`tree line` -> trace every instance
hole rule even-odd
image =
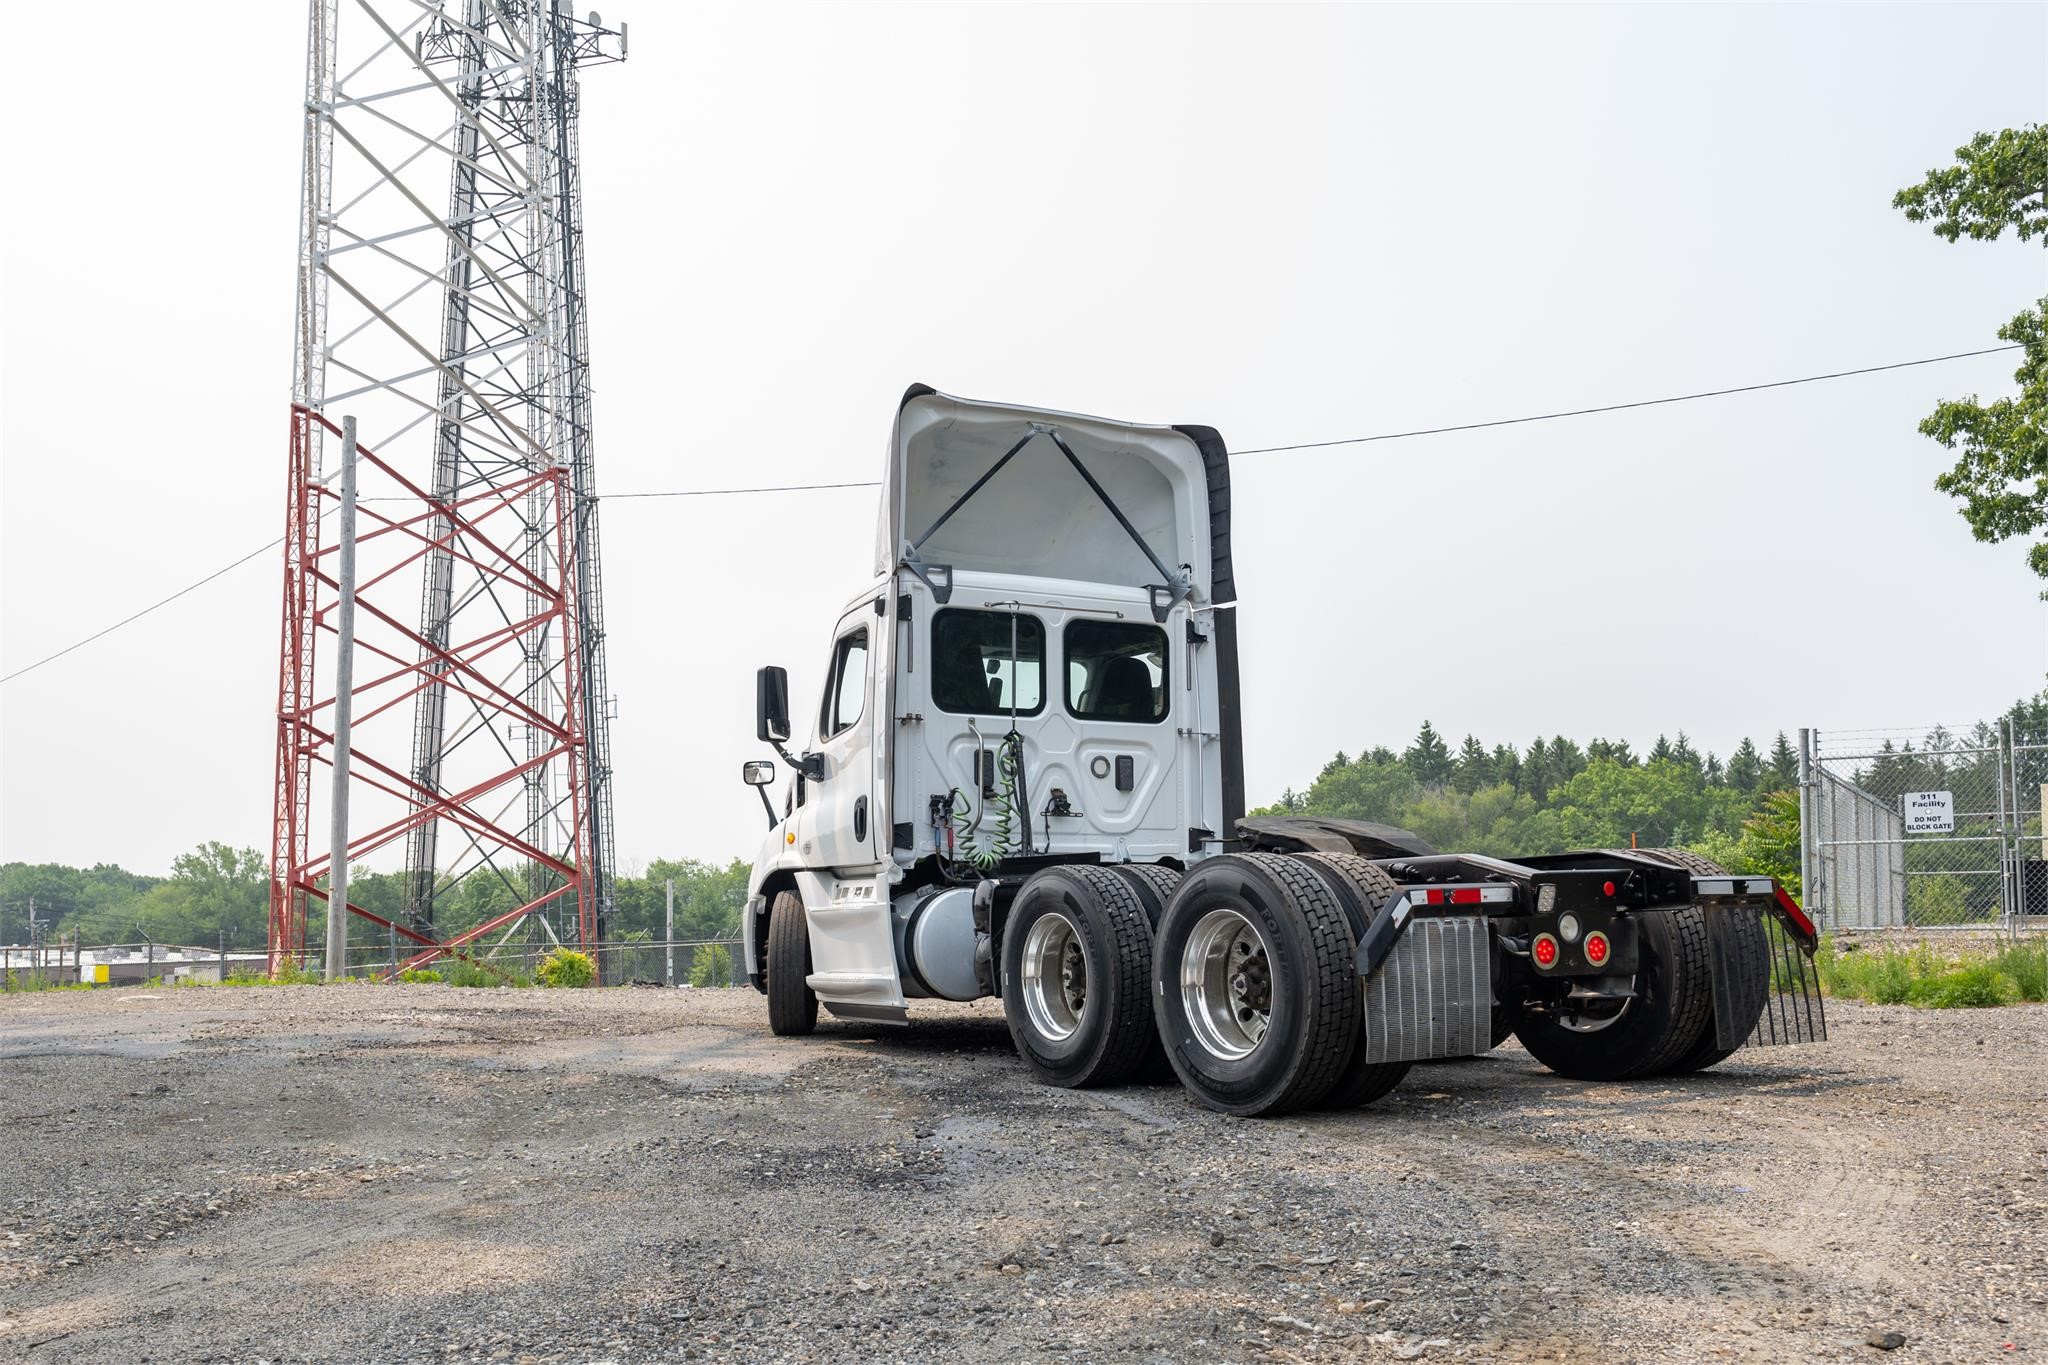
[[[88,868],[16,862],[0,864],[0,943],[27,943],[31,908],[45,940],[75,937],[83,943],[155,943],[252,948],[266,944],[270,882],[266,858],[257,850],[210,841],[175,859],[169,876],[137,874],[107,863]],[[738,930],[749,866],[739,858],[723,865],[691,859],[655,859],[642,870],[615,878],[611,938],[660,939],[664,929],[665,881],[675,881],[675,935],[683,941],[728,937]],[[437,934],[454,935],[512,910],[527,900],[523,867],[502,874],[484,867],[441,890],[435,900]],[[351,869],[350,901],[371,912],[404,922],[405,873]],[[308,943],[324,943],[324,908],[315,900],[308,912]],[[351,942],[383,931],[358,919],[351,928]],[[557,923],[557,932],[567,937],[571,926]]]

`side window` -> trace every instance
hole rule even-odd
[[[864,626],[840,639],[836,646],[827,682],[824,713],[821,717],[821,738],[829,738],[847,730],[859,720],[863,710],[867,685],[868,630]]]
[[[1039,715],[1044,705],[1045,630],[1038,618],[1019,613],[948,609],[935,613],[932,626],[932,686],[934,705],[954,714],[1008,715],[1014,705],[1018,715]],[[1015,658],[1013,662],[1013,621]]]
[[[1164,631],[1149,625],[1082,618],[1070,622],[1064,632],[1064,650],[1067,663],[1066,702],[1071,714],[1086,719],[1159,722],[1168,712],[1168,640]]]

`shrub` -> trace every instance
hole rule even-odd
[[[2007,945],[1992,955],[1991,962],[1998,972],[2012,983],[2018,999],[2036,1003],[2048,1001],[2048,940]]]
[[[429,984],[444,982],[444,974],[437,970],[424,968],[422,969],[408,969],[399,973],[398,980],[408,984]]]
[[[689,984],[694,987],[726,987],[732,979],[732,962],[729,950],[722,945],[713,944],[700,947],[694,951],[688,976]]]
[[[591,986],[596,980],[596,967],[591,957],[579,951],[558,947],[550,952],[541,963],[537,973],[539,984],[546,987],[563,988],[578,988]]]

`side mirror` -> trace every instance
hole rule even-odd
[[[743,781],[749,786],[762,787],[772,785],[776,777],[776,766],[772,761],[762,760],[754,760],[743,763]]]
[[[768,666],[757,670],[757,738],[762,742],[779,745],[787,741],[791,733],[786,669],[776,666]]]

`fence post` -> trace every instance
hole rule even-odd
[[[1814,869],[1819,860],[1816,853],[1816,803],[1813,799],[1814,778],[1813,769],[1813,731],[1806,726],[1799,729],[1798,794],[1800,829],[1800,862],[1802,898],[1817,927],[1825,915],[1818,903],[1819,890],[1814,879]]]
[[[225,950],[225,934],[223,929],[217,931],[218,979],[218,984],[225,984],[228,976],[228,968]]]
[[[75,930],[72,937],[74,975],[73,980],[74,985],[83,984],[82,965],[82,950],[81,941]]]
[[[154,956],[154,944],[152,939],[146,942],[146,962],[143,983],[146,987],[150,983],[153,976]]]
[[[674,882],[671,878],[665,880],[665,903],[664,958],[664,985],[671,988],[675,986],[673,921],[674,915]]]

